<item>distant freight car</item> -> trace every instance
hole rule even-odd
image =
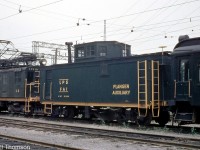
[[[40,98],[42,104],[44,104],[44,112],[47,114],[52,114],[56,116],[61,115],[70,118],[77,116],[81,114],[86,118],[97,117],[106,120],[129,121],[127,120],[136,121],[145,124],[149,124],[152,119],[156,119],[156,121],[163,125],[169,121],[169,115],[166,107],[172,100],[173,96],[171,74],[171,60],[170,53],[158,53],[134,56],[130,56],[130,46],[123,43],[112,41],[106,41],[102,42],[94,42],[77,45],[75,47],[75,63],[69,64],[65,64],[42,67],[40,70]]]

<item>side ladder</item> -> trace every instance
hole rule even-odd
[[[44,114],[51,115],[52,113],[52,104],[44,104]]]
[[[159,77],[159,61],[153,61],[152,59],[151,63],[152,73],[152,116],[155,117],[159,117],[160,113],[160,85],[159,80],[160,82]]]
[[[146,60],[144,61],[139,61],[137,62],[138,82],[138,114],[139,116],[143,116],[146,117],[147,115],[148,110],[147,95],[147,62]]]
[[[29,98],[25,98],[25,104],[24,111],[25,113],[29,113],[30,111],[30,106],[31,108],[30,103],[30,102]]]

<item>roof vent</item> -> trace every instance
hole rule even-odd
[[[190,38],[189,37],[188,35],[182,35],[180,36],[179,37],[178,41],[181,42]]]

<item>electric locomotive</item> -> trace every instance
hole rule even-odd
[[[4,59],[0,60],[0,111],[7,111],[10,113],[28,113],[26,114],[32,113],[34,108],[35,112],[39,109],[43,111],[42,107],[40,103],[39,91],[40,87],[40,74],[39,67],[41,66],[35,66],[32,64],[38,61],[36,55],[29,53],[20,53],[22,54],[18,57],[13,59]],[[44,65],[47,61],[43,59],[40,60],[41,65]]]

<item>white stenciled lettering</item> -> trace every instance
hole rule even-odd
[[[130,95],[130,85],[128,84],[113,84],[113,90],[112,95]]]

